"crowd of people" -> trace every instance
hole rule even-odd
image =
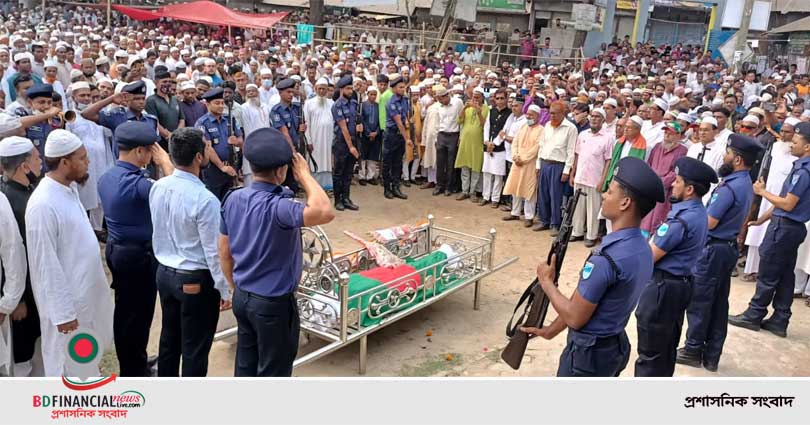
[[[301,260],[298,228],[330,222],[337,212],[360,214],[351,190],[377,190],[380,202],[402,202],[417,190],[430,190],[436,202],[465,202],[493,209],[493,218],[514,221],[532,231],[558,236],[565,199],[578,189],[586,195],[575,209],[572,240],[596,248],[582,271],[579,288],[569,300],[548,281],[554,271],[540,266],[538,277],[559,316],[550,326],[525,331],[548,338],[570,329],[559,375],[617,375],[626,365],[630,347],[624,329],[634,309],[638,320],[638,376],[671,376],[676,362],[717,371],[728,324],[786,336],[793,298],[810,295],[807,231],[810,207],[810,79],[786,63],[737,73],[697,45],[657,46],[618,40],[579,67],[567,61],[552,64],[519,58],[494,68],[476,65],[475,50],[406,45],[369,34],[358,34],[358,43],[296,43],[295,32],[245,30],[230,41],[223,29],[163,21],[103,27],[94,10],[52,7],[41,24],[38,12],[11,10],[0,28],[0,138],[0,222],[0,253],[4,274],[0,311],[0,375],[57,376],[72,371],[63,346],[76,329],[92,329],[105,344],[114,340],[122,376],[147,376],[152,372],[146,350],[156,302],[161,302],[162,318],[157,373],[161,376],[204,376],[220,310],[232,308],[239,324],[235,373],[239,376],[291,375],[298,342],[298,314],[294,296]],[[745,312],[729,317],[728,287],[741,259],[744,279],[756,283],[756,292]],[[685,314],[688,319],[685,347],[677,348]],[[101,262],[105,260],[113,279],[110,283]]]

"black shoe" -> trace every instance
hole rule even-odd
[[[760,328],[768,331],[780,337],[785,338],[787,337],[786,326],[784,327],[774,323],[769,320],[763,320],[760,324]]]
[[[716,373],[718,370],[718,363],[706,361],[704,360],[702,363],[702,367],[706,370],[710,372]]]
[[[385,198],[388,199],[393,199],[394,197],[394,196],[393,192],[389,189],[385,189],[384,194]]]
[[[352,211],[356,211],[359,210],[359,206],[355,204],[348,198],[347,198],[343,200],[343,204],[345,208]]]
[[[588,248],[591,248],[595,246],[597,242],[598,241],[594,240],[586,239],[584,242],[584,246]]]
[[[747,317],[743,314],[737,315],[728,315],[728,323],[731,325],[755,331],[759,331],[761,327],[760,322],[755,321]]]
[[[361,180],[358,180],[358,184],[361,186],[366,186],[367,182],[367,181],[363,179],[359,179]]]
[[[345,209],[343,202],[336,201],[335,204],[335,210],[340,211],[344,211]]]
[[[410,186],[411,188],[411,183],[407,180],[403,180],[399,183],[404,186],[409,188]]]
[[[583,241],[584,240],[584,236],[571,236],[569,239],[570,243],[571,242]]]
[[[449,197],[450,196],[453,194],[450,190],[446,190],[445,192],[445,196]]]
[[[433,196],[438,196],[444,193],[444,190],[440,188],[436,188],[432,193]]]
[[[374,178],[367,181],[368,184],[373,185],[375,186],[379,184],[377,178]]]
[[[406,199],[408,199],[408,196],[401,192],[400,188],[395,186],[392,191],[394,197],[405,200]]]
[[[701,367],[702,359],[701,353],[691,351],[684,347],[677,349],[676,358],[676,363],[697,368]]]

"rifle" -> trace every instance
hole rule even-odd
[[[300,140],[299,147],[299,151],[304,158],[309,160],[307,161],[312,164],[311,172],[316,173],[318,172],[318,164],[309,152],[307,140],[305,133],[299,133]],[[300,101],[299,106],[299,123],[306,124],[303,111],[304,103]],[[299,131],[296,128],[295,131]]]
[[[229,157],[230,161],[234,168],[238,176],[241,172],[242,168],[242,156],[240,147],[233,145],[229,145]],[[234,117],[232,111],[232,107],[233,101],[232,99],[226,103],[229,120],[229,126],[231,134],[228,136],[235,136],[235,122]],[[234,180],[238,180],[237,176]]]
[[[536,277],[521,296],[507,325],[506,334],[510,339],[500,356],[510,367],[516,370],[520,367],[528,343],[529,335],[518,328],[524,326],[542,328],[548,311],[549,299],[543,291]],[[547,264],[551,264],[552,257],[556,254],[554,284],[557,285],[569,241],[573,227],[572,223],[575,210],[581,196],[586,196],[581,189],[577,189],[573,196],[568,199],[563,211],[563,217],[558,236],[554,241],[547,257]],[[525,302],[524,312],[513,325],[514,316]]]

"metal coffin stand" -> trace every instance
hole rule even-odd
[[[294,367],[308,363],[359,340],[360,344],[359,373],[366,374],[367,336],[474,283],[473,309],[479,310],[480,280],[517,261],[517,256],[493,266],[496,231],[491,229],[487,238],[435,226],[432,214],[425,225],[418,227],[406,236],[385,245],[397,257],[417,259],[435,252],[443,244],[449,245],[456,255],[406,275],[349,296],[349,275],[376,267],[376,263],[365,248],[334,257],[329,239],[320,227],[302,229],[304,264],[302,276],[297,292],[297,297],[302,331],[328,341],[327,345],[296,359]],[[216,333],[216,340],[236,335],[236,327]],[[376,322],[369,325],[362,324],[364,317]],[[365,306],[361,300],[362,296],[368,298]]]

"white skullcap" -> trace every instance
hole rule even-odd
[[[290,78],[298,82],[301,82],[302,80],[300,76],[298,75],[292,75]]]
[[[794,117],[789,117],[785,119],[784,124],[784,125],[788,125],[794,127],[801,122],[800,120]],[[1,153],[0,156],[2,156]]]
[[[22,52],[20,53],[16,53],[13,58],[13,62],[17,62],[21,60],[26,59],[32,60],[34,56],[27,52]]]
[[[485,94],[483,88],[479,87],[475,87],[473,91],[475,93],[479,93],[483,95]]]
[[[633,116],[628,119],[639,127],[639,128],[643,126],[643,120],[640,116],[636,115]]]
[[[412,85],[410,88],[411,93],[418,93],[420,91],[420,87],[418,86]],[[481,92],[483,95],[483,90]]]
[[[458,84],[454,84],[451,89],[452,91],[456,91],[463,92],[464,89],[462,85]]]
[[[180,91],[183,91],[196,88],[193,82],[189,81],[185,81],[187,82],[183,82],[179,87]]]
[[[603,103],[605,105],[609,105],[614,107],[618,107],[618,103],[615,99],[611,98],[607,98]]]
[[[0,142],[0,157],[10,157],[29,153],[34,149],[34,145],[28,138],[16,136],[12,136],[3,139]],[[14,170],[6,170],[10,172]]]
[[[462,69],[459,67],[455,67],[453,71],[454,74],[460,74],[462,73]],[[16,55],[15,56],[16,58]]]
[[[773,98],[773,96],[769,93],[766,92],[765,94],[764,92],[760,98],[761,103],[762,102],[768,102],[772,100]]]
[[[379,93],[379,91],[376,87],[372,86],[367,89],[367,93]]]
[[[680,112],[676,117],[676,119],[684,121],[690,123],[690,124],[694,122],[694,118],[688,114],[683,112]]]
[[[742,121],[744,122],[748,122],[753,123],[758,126],[760,123],[760,121],[758,117],[754,115],[748,115],[744,117]]]
[[[801,116],[804,118],[810,118],[810,109],[805,109],[807,110],[804,110]]]
[[[565,95],[566,94],[566,90],[561,88],[555,90],[555,94],[557,94],[559,96]]]
[[[204,65],[208,66],[211,65],[216,65],[216,61],[214,59],[208,58],[204,60]]]
[[[410,70],[408,66],[402,66],[401,68],[401,72],[409,72]]]
[[[702,124],[707,123],[713,125],[713,127],[717,128],[718,127],[718,123],[717,120],[712,116],[707,117],[701,118],[700,124],[701,123]]]
[[[271,70],[268,68],[264,68],[260,70],[260,75],[263,76],[267,75],[272,76],[272,70]]]
[[[76,82],[71,84],[68,88],[68,92],[73,92],[77,90],[86,89],[90,89],[90,86],[88,82],[84,81],[78,81]]]
[[[534,112],[539,114],[541,112],[541,108],[537,105],[535,104],[531,104],[528,109],[529,112]]]
[[[257,89],[258,91],[258,86],[254,84],[251,83],[246,85],[246,90],[253,89]]]
[[[606,118],[606,111],[602,108],[595,108],[591,111],[594,113],[597,113],[601,115],[604,118]]]
[[[667,102],[660,98],[656,98],[653,100],[653,104],[661,110],[661,111],[666,112],[669,108],[669,106]]]
[[[52,158],[59,158],[71,154],[83,146],[82,140],[69,131],[61,129],[58,129],[51,131],[47,138],[44,150],[45,157]]]
[[[328,86],[329,84],[328,80],[324,77],[322,77],[318,79],[315,84],[316,86],[321,85],[323,85]]]
[[[44,63],[43,69],[44,68],[58,68],[58,64],[57,61],[53,60],[46,60]]]

